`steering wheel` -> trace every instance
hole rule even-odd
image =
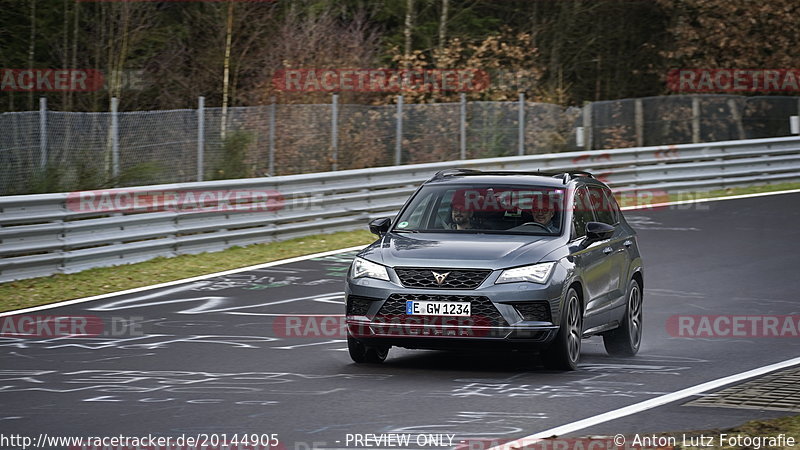
[[[547,226],[537,222],[527,222],[520,225],[519,226],[535,225],[538,226],[547,231],[549,231],[549,228],[548,230]]]

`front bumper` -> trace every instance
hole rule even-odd
[[[398,321],[383,321],[379,318],[372,319],[356,316],[347,316],[347,331],[351,336],[359,338],[378,338],[411,337],[491,339],[521,340],[538,341],[545,340],[553,332],[558,332],[558,325],[547,324],[502,326],[485,326],[469,324],[451,324],[429,323],[414,323]]]
[[[479,288],[467,290],[445,289],[416,289],[403,287],[396,280],[386,281],[365,278],[348,281],[346,290],[347,314],[346,319],[348,334],[369,345],[388,345],[412,348],[432,348],[516,346],[524,347],[534,343],[546,344],[554,338],[560,326],[554,319],[559,317],[561,292],[558,286],[527,283],[513,283],[496,285],[491,282],[495,276],[491,276]],[[419,316],[405,315],[402,306],[407,299],[466,301],[472,302],[473,317],[459,317]],[[526,317],[526,305],[544,306],[538,310],[547,310],[546,316]]]

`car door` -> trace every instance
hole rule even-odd
[[[626,236],[624,228],[620,226],[620,213],[616,202],[610,190],[600,186],[590,186],[588,189],[596,221],[616,227],[614,233],[610,239],[606,241],[603,250],[606,256],[605,262],[608,266],[608,285],[604,289],[608,304],[612,308],[618,306],[620,298],[624,298],[627,287],[627,269],[630,264],[630,256],[627,248],[631,243],[630,236]]]
[[[628,228],[622,225],[622,214],[612,192],[608,189],[604,187],[603,192],[609,215],[597,218],[599,220],[607,220],[612,221],[616,229],[611,241],[610,245],[613,251],[611,260],[613,265],[612,280],[612,289],[609,295],[612,309],[623,308],[626,306],[628,284],[630,275],[629,271],[635,254],[635,238]]]
[[[605,324],[608,316],[607,309],[603,307],[607,297],[606,293],[609,282],[608,265],[606,261],[606,255],[603,251],[604,247],[601,242],[594,243],[588,246],[584,246],[586,224],[595,220],[588,192],[585,187],[580,187],[576,191],[573,199],[570,250],[571,256],[580,273],[583,284],[585,297],[584,329],[590,329]]]

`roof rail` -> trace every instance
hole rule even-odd
[[[456,168],[454,169],[447,169],[439,171],[432,177],[432,180],[440,179],[449,176],[461,175],[470,174],[478,174],[483,173],[479,170],[460,168]]]
[[[591,173],[587,171],[576,170],[572,170],[568,172],[571,175],[585,176],[590,178],[595,179],[594,175]]]
[[[561,178],[563,183],[566,184],[572,179],[579,176],[583,176],[591,178],[595,178],[590,172],[577,170],[561,172],[525,171],[484,171],[473,169],[457,168],[455,169],[447,169],[439,171],[433,176],[432,180],[440,179],[448,176],[469,175],[521,175],[548,176],[556,178]]]
[[[553,174],[552,176],[558,178],[562,178],[563,183],[566,184],[572,179],[580,176],[584,176],[590,178],[595,179],[594,175],[587,171],[571,170],[560,173]]]

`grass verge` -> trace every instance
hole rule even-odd
[[[375,239],[368,231],[353,231],[311,236],[284,241],[233,248],[218,252],[193,255],[183,255],[171,258],[158,258],[141,263],[111,267],[90,269],[76,274],[61,274],[0,284],[0,312],[41,305],[54,302],[102,294],[155,284],[283,259],[370,243]],[[779,184],[696,193],[670,195],[670,200],[684,200],[796,189],[800,188],[800,183],[784,183]],[[666,201],[663,197],[653,201]],[[622,200],[622,207],[627,204]]]
[[[710,448],[716,449],[733,450],[772,449],[796,449],[800,440],[800,416],[788,416],[783,418],[750,421],[734,428],[721,430],[717,429],[713,430],[694,431],[681,433],[671,433],[661,434],[665,437],[674,436],[676,442],[675,449],[688,450],[706,450]],[[777,438],[782,434],[786,437],[791,437],[795,440],[794,445],[781,445],[778,441],[770,443],[768,438]],[[699,446],[703,441],[697,437],[693,442],[690,437],[702,436],[714,438],[711,446]],[[760,445],[755,445],[756,441],[746,442],[746,438],[761,438]],[[726,436],[725,441],[721,442],[720,437],[724,432]],[[738,444],[751,444],[749,445],[736,445]],[[686,439],[684,446],[684,435]]]

